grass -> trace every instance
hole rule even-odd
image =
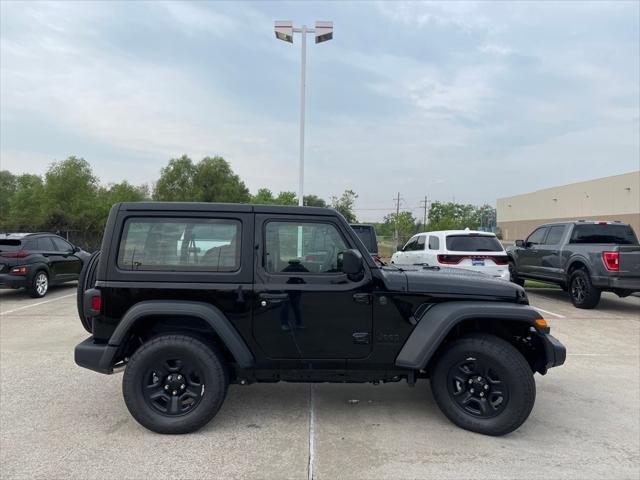
[[[525,287],[530,288],[545,288],[560,289],[560,286],[556,284],[548,283],[532,280],[526,280],[525,283]]]

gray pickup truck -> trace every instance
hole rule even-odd
[[[601,291],[612,291],[622,298],[640,290],[640,244],[631,226],[620,222],[574,221],[542,225],[537,228],[524,240],[517,240],[514,247],[507,248],[510,272],[512,281],[522,286],[527,278],[557,284],[569,293],[574,306],[586,309],[595,307],[599,303]]]

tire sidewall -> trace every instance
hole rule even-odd
[[[432,390],[439,406],[445,415],[457,425],[468,430],[489,435],[501,435],[509,433],[517,428],[524,422],[531,412],[535,399],[535,384],[531,370],[523,356],[508,343],[496,337],[485,336],[476,338],[471,337],[462,339],[453,344],[439,357],[431,379]],[[492,368],[502,381],[507,384],[509,397],[508,402],[504,410],[494,417],[486,418],[476,417],[464,410],[450,395],[447,384],[449,371],[454,366],[469,357],[475,357],[490,364]],[[501,348],[508,348],[513,350],[512,355],[504,356],[498,354],[495,348],[482,348],[488,343],[495,343]],[[514,354],[520,357],[520,361],[512,359]]]
[[[40,270],[36,272],[31,281],[31,284],[28,290],[30,295],[34,298],[41,298],[45,297],[49,290],[50,285],[49,284],[49,277],[44,270]],[[43,275],[46,277],[47,283],[46,289],[44,293],[40,294],[37,289],[37,284],[38,278]]]
[[[572,273],[569,285],[569,295],[572,302],[575,307],[580,308],[587,309],[595,307],[599,301],[600,293],[592,284],[589,274],[585,270],[579,269]],[[584,280],[586,288],[585,297],[582,302],[578,301],[574,295],[573,290],[574,283],[580,278]]]
[[[162,335],[145,344],[133,355],[126,368],[123,378],[123,393],[126,405],[133,417],[143,426],[158,433],[178,434],[192,432],[207,424],[219,410],[226,395],[228,383],[228,375],[218,352],[192,337],[177,335]],[[146,403],[143,393],[143,385],[145,374],[154,367],[157,357],[166,355],[187,358],[196,365],[203,376],[204,392],[198,404],[188,413],[178,416],[168,416],[156,411]]]

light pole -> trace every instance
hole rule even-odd
[[[304,190],[303,186],[304,182],[304,145],[305,123],[305,98],[306,76],[306,33],[315,33],[315,43],[321,43],[333,39],[333,22],[321,21],[317,21],[314,28],[307,28],[306,24],[301,27],[294,27],[292,21],[276,21],[274,29],[276,38],[293,44],[293,33],[301,33],[301,80],[300,103],[300,124],[299,147],[299,173],[298,206],[304,206]]]

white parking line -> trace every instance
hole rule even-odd
[[[310,384],[309,414],[309,441],[308,464],[308,480],[313,480],[313,470],[315,443],[315,420],[314,391],[313,384]]]
[[[76,295],[76,293],[72,293],[74,294],[70,294],[58,297],[48,300],[24,306],[10,310],[2,312],[0,312],[0,316],[9,314],[26,309],[53,302]]]
[[[535,309],[550,315],[554,316],[558,318],[566,318],[566,317],[560,314],[554,313],[535,306],[531,306]]]

